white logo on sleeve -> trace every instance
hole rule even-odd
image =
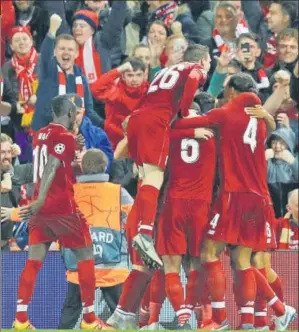
[[[62,154],[65,150],[65,145],[61,143],[57,143],[59,144],[55,145],[54,150],[57,154]]]

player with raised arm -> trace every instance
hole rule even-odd
[[[74,184],[72,164],[75,157],[76,143],[75,137],[71,132],[74,128],[77,111],[74,101],[77,96],[73,94],[67,94],[53,98],[52,102],[53,122],[44,128],[35,133],[33,140],[34,150],[33,154],[34,182],[34,201],[26,209],[25,215],[21,214],[23,218],[30,217],[29,226],[29,251],[27,263],[20,277],[17,306],[16,318],[14,322],[14,328],[18,330],[34,329],[28,318],[27,309],[33,293],[38,273],[42,266],[49,248],[52,242],[58,240],[63,247],[72,249],[78,261],[78,271],[83,310],[83,319],[80,328],[89,330],[112,329],[95,316],[94,307],[95,274],[93,253],[91,236],[85,219],[78,209],[74,197],[73,184]]]
[[[165,69],[158,73],[152,84],[141,108],[133,112],[125,129],[127,134],[124,140],[120,142],[117,148],[117,155],[122,155],[127,152],[139,167],[139,174],[142,174],[142,182],[132,208],[128,217],[126,232],[129,252],[132,264],[132,271],[124,284],[122,293],[117,308],[107,323],[118,329],[133,329],[136,323],[135,316],[137,310],[140,305],[145,290],[151,278],[152,272],[145,264],[152,268],[162,266],[162,262],[155,250],[152,238],[152,231],[157,209],[157,201],[163,179],[169,147],[170,131],[171,122],[175,119],[178,112],[182,110],[183,114],[188,114],[193,98],[199,84],[203,84],[206,78],[206,73],[209,69],[210,59],[207,48],[199,45],[194,45],[185,52],[185,62]],[[138,252],[131,247],[134,242],[138,248]],[[196,50],[193,54],[194,58],[189,57],[192,50]]]
[[[180,110],[183,116],[188,115],[190,105],[199,86],[204,84],[210,67],[210,58],[208,48],[200,45],[191,45],[186,51],[184,57],[184,62],[161,70],[155,77],[150,86],[147,95],[141,108],[133,112],[128,123],[127,132],[129,153],[132,159],[135,161],[143,175],[142,184],[137,196],[137,208],[138,228],[134,234],[133,243],[135,247],[140,254],[150,265],[162,266],[161,260],[155,252],[152,236],[154,221],[156,213],[158,196],[163,182],[164,172],[168,156],[169,146],[169,135],[171,123],[176,117]],[[189,60],[189,55],[195,48],[197,51],[197,61]]]
[[[206,273],[206,281],[212,300],[213,316],[217,324],[202,329],[220,328],[226,318],[224,293],[225,295],[225,278],[217,253],[222,251],[228,243],[235,246],[232,256],[232,260],[235,268],[236,286],[239,290],[238,297],[238,303],[240,307],[242,329],[251,329],[254,325],[254,307],[257,285],[262,279],[257,279],[255,271],[250,262],[252,250],[267,250],[267,238],[266,225],[271,203],[267,185],[265,150],[264,144],[267,136],[266,124],[264,120],[251,117],[246,113],[246,109],[262,103],[257,96],[255,83],[249,75],[241,73],[231,76],[225,87],[224,93],[230,102],[221,108],[212,110],[206,117],[195,119],[184,119],[182,123],[176,122],[176,127],[180,128],[205,126],[217,127],[220,131],[220,192],[212,209],[213,213],[207,232],[207,237],[201,256]],[[276,330],[285,330],[295,317],[296,313],[295,309],[289,306],[285,306],[275,297],[270,303],[276,303],[279,314],[275,321]],[[274,121],[268,116],[268,121]]]

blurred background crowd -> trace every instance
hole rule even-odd
[[[77,118],[77,135],[83,135],[85,148],[77,152],[76,162],[79,166],[85,152],[92,148],[102,149],[109,160],[107,170],[111,182],[119,183],[135,198],[137,188],[138,176],[132,160],[118,160],[116,147],[124,136],[122,123],[133,110],[139,107],[155,74],[163,67],[179,63],[188,44],[197,43],[209,46],[212,64],[207,83],[195,99],[194,107],[203,112],[211,106],[226,103],[223,88],[229,76],[239,72],[247,72],[256,81],[264,108],[276,118],[277,128],[269,137],[265,145],[265,153],[268,165],[268,182],[277,218],[286,214],[287,194],[298,185],[298,8],[297,1],[236,0],[232,1],[188,0],[183,1],[61,0],[3,0],[1,4],[1,194],[2,206],[12,208],[26,203],[32,192],[32,133],[47,125],[51,121],[50,102],[55,95],[74,91],[82,97],[81,111]],[[13,235],[13,224],[5,219],[5,211],[1,212],[1,247],[8,247]]]

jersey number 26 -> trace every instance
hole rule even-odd
[[[164,90],[168,90],[173,88],[177,82],[180,76],[179,72],[183,70],[184,69],[184,65],[180,64],[180,65],[173,66],[169,68],[165,68],[160,71],[155,77],[150,86],[148,92],[148,94],[155,92],[159,89]]]
[[[41,179],[43,174],[44,168],[47,162],[48,156],[47,150],[47,146],[45,145],[40,146],[36,146],[36,147],[33,151],[33,182],[36,183],[37,183],[38,179]]]

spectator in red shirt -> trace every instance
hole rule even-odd
[[[112,144],[113,149],[115,149],[118,143],[124,136],[123,134],[122,123],[131,112],[140,106],[149,86],[147,81],[144,80],[146,68],[145,64],[140,59],[134,58],[129,58],[119,67],[101,76],[92,86],[92,92],[95,97],[106,104],[105,113],[106,111],[105,130]]]

